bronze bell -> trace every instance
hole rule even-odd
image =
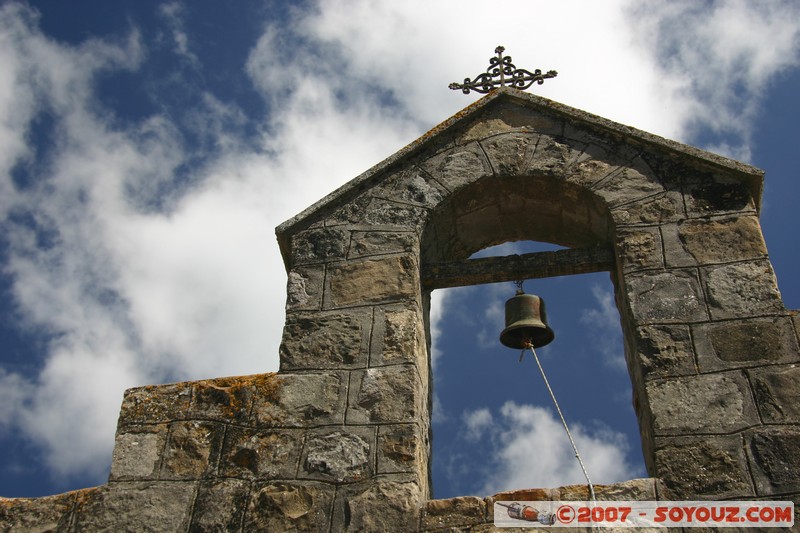
[[[500,335],[500,340],[502,344],[510,348],[523,349],[530,346],[537,348],[548,344],[554,340],[554,333],[546,322],[545,306],[543,300],[537,296],[524,293],[520,287],[515,296],[506,301],[505,310],[505,328]]]

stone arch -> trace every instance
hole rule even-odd
[[[659,497],[694,498],[749,498],[774,493],[763,485],[769,467],[759,463],[752,448],[777,431],[793,440],[791,427],[767,426],[758,402],[781,394],[767,382],[790,372],[799,355],[791,315],[781,303],[757,220],[762,173],[756,169],[514,91],[499,90],[370,171],[278,230],[290,267],[289,312],[304,307],[338,315],[366,305],[371,309],[371,336],[361,371],[351,372],[346,423],[397,425],[418,455],[401,469],[424,500],[428,493],[429,379],[427,301],[431,288],[474,283],[482,268],[466,258],[477,250],[502,242],[525,239],[545,241],[571,247],[565,253],[524,262],[493,263],[498,269],[571,273],[609,269],[614,280],[647,468],[662,484]],[[725,343],[731,335],[743,340],[743,332],[769,332],[769,355],[757,355]],[[646,485],[632,497],[655,498],[655,485]],[[489,272],[481,280],[502,281]]]

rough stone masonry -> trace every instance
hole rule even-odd
[[[560,274],[610,268],[615,288],[649,478],[596,488],[600,499],[776,499],[800,501],[799,315],[783,306],[758,221],[763,173],[755,168],[614,123],[514,89],[498,89],[276,229],[288,276],[285,326],[278,373],[137,388],[125,392],[109,481],[103,486],[38,499],[0,499],[0,531],[466,531],[493,532],[492,502],[496,499],[586,499],[587,487],[534,488],[493,496],[430,500],[429,470],[431,401],[429,295],[438,282],[426,273],[466,271],[472,252],[513,239],[545,241],[567,246],[575,253],[559,264]]]

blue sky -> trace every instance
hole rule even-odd
[[[317,2],[48,1],[3,2],[0,13],[0,433],[0,496],[34,496],[103,483],[107,476],[115,426],[123,391],[131,386],[277,370],[286,278],[273,228],[478,98],[447,90],[447,84],[484,71],[496,45],[504,45],[518,67],[559,71],[559,77],[533,89],[538,94],[628,125],[749,162],[767,171],[761,223],[787,308],[800,308],[795,208],[800,187],[793,159],[799,137],[800,5],[793,1],[636,1],[378,2],[335,0]],[[436,418],[434,428],[434,490],[437,497],[576,482],[581,478],[533,364],[495,342],[502,325],[502,304],[515,291],[512,283],[434,292]],[[595,483],[645,475],[643,468],[608,273],[527,281],[525,290],[543,295],[557,340],[539,353]],[[528,248],[504,246],[499,254]]]

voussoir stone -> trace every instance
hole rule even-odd
[[[421,164],[422,168],[441,183],[450,191],[454,191],[468,184],[493,174],[490,165],[481,148],[476,142],[443,152],[428,159]]]
[[[518,174],[523,169],[535,149],[537,136],[532,134],[516,133],[507,133],[502,135],[491,137],[482,141],[482,145],[489,158],[495,172],[498,176]]]

